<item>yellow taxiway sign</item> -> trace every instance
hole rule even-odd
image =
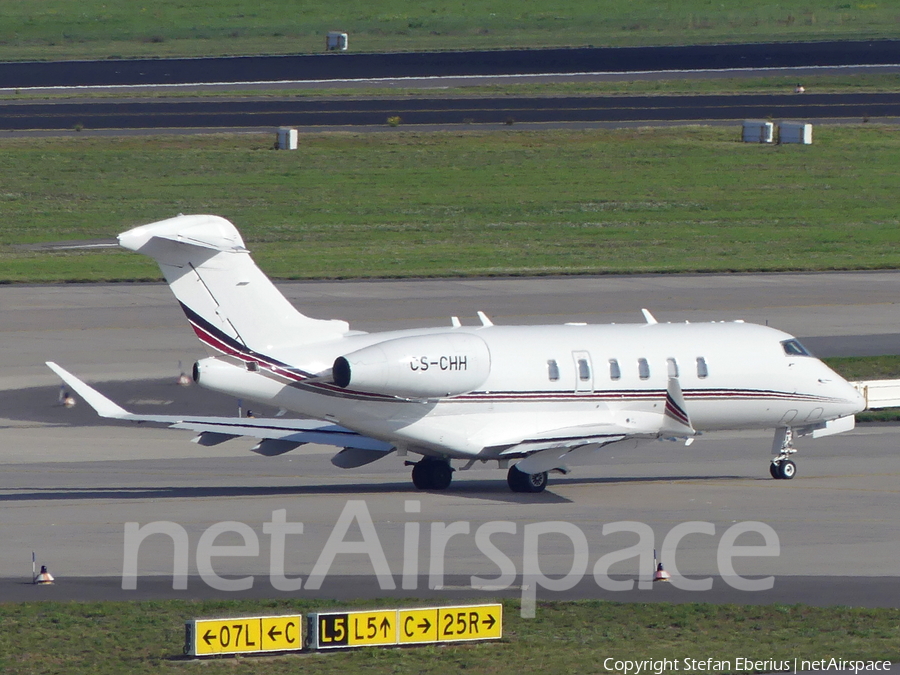
[[[502,605],[498,604],[441,607],[310,614],[308,628],[310,649],[322,650],[366,646],[406,645],[461,641],[498,639],[502,637]]]
[[[197,619],[186,622],[186,633],[185,654],[195,656],[299,650],[303,648],[303,637],[302,633],[303,619],[301,615],[288,616],[244,617],[229,619]]]

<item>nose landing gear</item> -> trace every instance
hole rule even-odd
[[[770,475],[775,479],[791,480],[796,474],[797,468],[795,463],[789,459],[792,455],[796,453],[797,449],[793,447],[793,432],[791,428],[785,427],[781,427],[776,430],[773,442],[773,452],[776,456],[773,459],[770,465]]]
[[[796,473],[796,465],[793,461],[785,459],[778,461],[773,461],[770,465],[770,473],[773,478],[778,479],[792,479]]]

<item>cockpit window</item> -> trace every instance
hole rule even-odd
[[[792,339],[781,342],[786,355],[791,356],[811,356],[807,349],[796,339]]]

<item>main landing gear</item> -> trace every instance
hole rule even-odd
[[[513,492],[534,493],[542,492],[546,488],[548,477],[548,473],[544,472],[529,474],[519,470],[515,465],[508,469],[507,481],[510,488]]]
[[[412,466],[412,482],[418,490],[444,490],[451,485],[453,469],[448,460],[430,457],[423,457],[419,462],[406,462]],[[548,479],[548,472],[529,474],[521,471],[514,466],[508,470],[507,481],[512,492],[529,493],[538,493],[545,490]]]
[[[453,469],[450,464],[449,461],[430,457],[423,457],[419,462],[412,464],[412,480],[416,488],[420,490],[444,490],[451,485]]]
[[[793,431],[789,428],[778,428],[775,433],[775,437],[773,441],[773,451],[776,455],[769,466],[771,478],[788,480],[792,479],[796,474],[797,469],[796,465],[789,457],[798,451],[793,446]]]

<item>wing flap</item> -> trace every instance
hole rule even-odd
[[[499,456],[509,458],[530,455],[535,453],[553,450],[559,450],[565,453],[575,448],[590,445],[600,446],[625,439],[627,434],[619,433],[607,433],[605,434],[587,434],[577,435],[567,434],[552,438],[538,438],[524,439],[500,451]]]

